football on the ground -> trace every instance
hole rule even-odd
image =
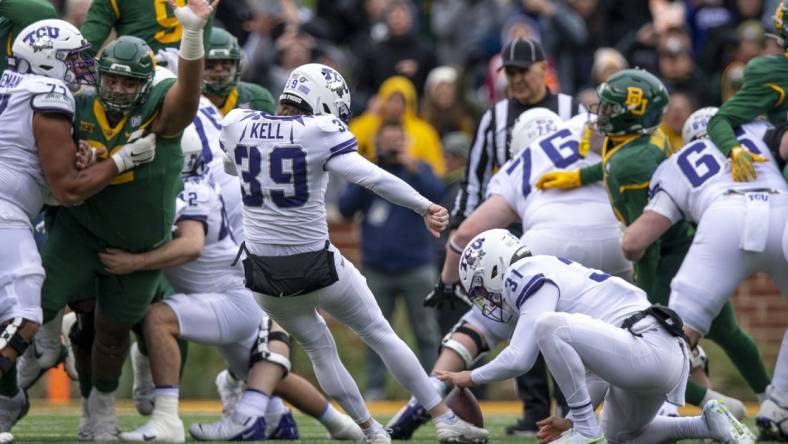
[[[459,417],[465,421],[481,428],[484,426],[483,415],[479,403],[469,388],[460,388],[455,386],[447,396],[445,401],[447,406]]]

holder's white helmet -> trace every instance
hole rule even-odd
[[[462,285],[467,292],[469,299],[481,309],[483,315],[498,322],[507,322],[515,312],[511,310],[506,310],[503,301],[503,276],[509,266],[518,260],[531,255],[530,250],[520,242],[518,238],[505,229],[492,229],[481,233],[472,239],[465,248],[462,254],[459,265],[459,274]]]
[[[205,160],[203,153],[203,143],[197,131],[194,123],[192,123],[183,132],[181,140],[181,147],[184,159],[183,160],[184,164],[181,172],[182,176],[198,176],[204,174],[206,169]]]
[[[683,126],[682,133],[683,142],[687,144],[692,141],[701,138],[706,137],[708,124],[712,117],[718,112],[719,108],[715,107],[705,107],[695,111],[688,117]]]
[[[61,80],[70,85],[85,84],[89,85],[96,84],[92,68],[94,61],[82,53],[91,46],[77,28],[65,21],[56,19],[46,19],[31,24],[24,28],[15,39],[12,46],[12,55],[9,59],[10,64],[20,73],[31,73]]]
[[[557,131],[562,120],[557,114],[547,108],[537,107],[528,110],[522,113],[517,119],[512,130],[512,137],[510,145],[510,153],[511,157],[515,157],[520,151],[537,139]]]
[[[331,114],[339,118],[346,123],[350,117],[350,91],[344,79],[339,72],[325,65],[314,63],[310,63],[301,66],[292,71],[281,95],[279,101],[296,106],[315,115]]]

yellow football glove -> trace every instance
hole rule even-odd
[[[584,158],[586,157],[590,149],[590,139],[593,134],[593,129],[591,124],[586,124],[584,127],[580,142],[578,148],[579,155]]]
[[[730,156],[732,163],[732,175],[734,180],[738,182],[748,182],[757,179],[757,173],[752,164],[754,162],[766,162],[769,160],[762,156],[755,154],[737,144],[731,151]]]
[[[540,177],[536,183],[536,187],[543,190],[552,188],[569,189],[579,188],[582,184],[579,169],[571,171],[555,171],[546,173]]]

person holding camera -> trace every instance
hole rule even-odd
[[[420,216],[410,210],[392,204],[362,186],[350,184],[339,199],[339,212],[348,219],[358,213],[362,215],[362,231],[361,240],[363,273],[386,319],[391,322],[397,298],[401,297],[405,303],[409,320],[417,342],[418,353],[422,366],[426,369],[432,368],[438,348],[439,334],[436,318],[431,308],[422,307],[423,294],[431,289],[436,278],[434,243]],[[439,201],[443,191],[442,182],[433,172],[430,166],[409,154],[407,135],[399,122],[383,122],[377,132],[375,142],[379,166],[404,181],[431,201]],[[368,350],[366,361],[367,374],[365,400],[381,399],[384,395],[385,379],[385,367],[376,354]]]

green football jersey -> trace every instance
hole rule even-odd
[[[265,112],[271,114],[275,113],[275,106],[273,98],[270,92],[266,89],[256,84],[241,81],[228,95],[224,103],[220,108],[220,112],[224,115],[228,114],[232,110],[237,108],[246,109],[251,109]]]
[[[587,184],[600,180],[604,181],[615,215],[625,226],[633,223],[642,213],[648,201],[649,182],[656,169],[671,153],[669,141],[665,134],[659,129],[653,133],[640,135],[620,141],[616,146],[610,138],[606,139],[603,151],[603,161],[599,164],[586,167],[580,170],[582,184]],[[679,222],[671,227],[663,236],[648,248],[643,257],[635,265],[635,282],[649,294],[650,299],[661,299],[669,294],[669,279],[660,279],[661,259],[672,255],[674,251],[680,251],[682,256],[691,243],[693,232],[690,226],[685,222]]]
[[[73,214],[79,223],[110,246],[137,252],[147,250],[169,238],[175,215],[175,205],[177,194],[182,190],[181,172],[183,164],[179,133],[171,137],[156,136],[156,155],[153,162],[138,166],[120,174],[104,189],[77,206],[65,209]],[[175,79],[167,79],[154,86],[145,103],[138,105],[113,127],[108,121],[103,107],[95,92],[87,91],[76,95],[76,108],[75,125],[77,140],[86,140],[92,147],[105,148],[107,157],[121,148],[130,134],[139,128],[146,128],[155,120],[168,90],[174,83]]]
[[[13,42],[20,31],[30,24],[40,20],[58,18],[57,12],[52,4],[47,0],[0,0],[0,42],[3,46],[3,54],[0,58],[0,73],[7,68],[7,57],[11,55]]]
[[[83,36],[92,44],[91,55],[95,55],[102,46],[114,28],[118,35],[132,35],[143,39],[155,53],[161,49],[171,47],[175,48],[179,47],[183,29],[166,0],[93,0],[84,23],[80,30]],[[204,28],[204,45],[208,45],[212,24],[213,14]],[[178,5],[182,6],[186,4],[186,0],[175,0]]]
[[[723,153],[728,155],[733,147],[739,145],[733,128],[753,120],[763,114],[771,123],[780,128],[788,126],[788,104],[785,94],[788,89],[788,58],[784,55],[759,56],[748,62],[744,72],[742,88],[732,97],[721,106],[717,114],[710,121],[707,129],[710,138]]]

